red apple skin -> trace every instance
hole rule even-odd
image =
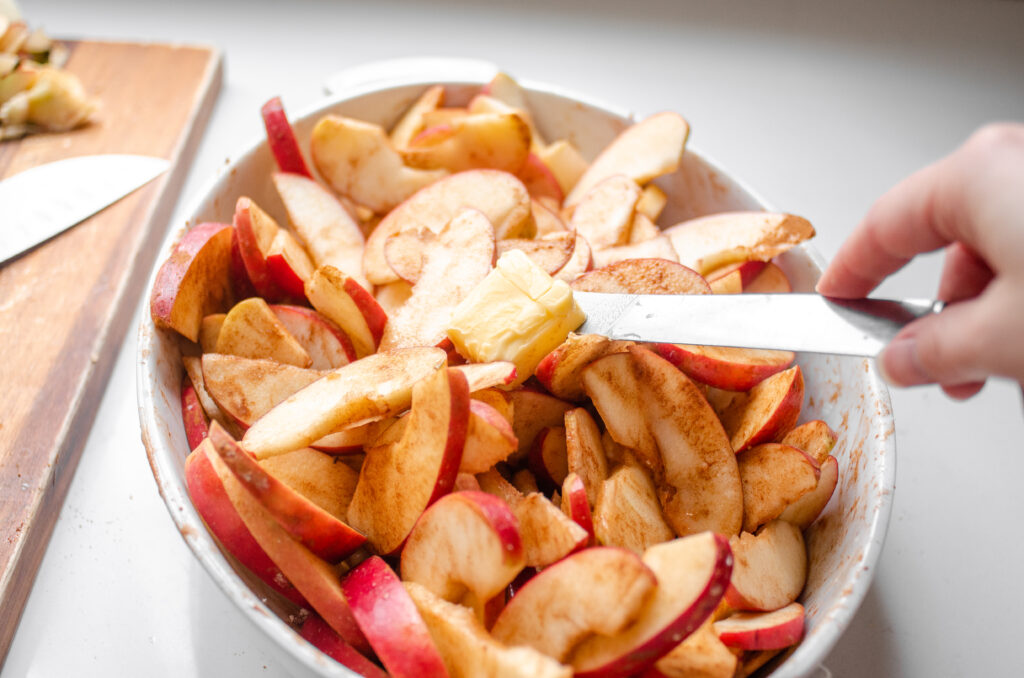
[[[255,206],[250,199],[243,196],[238,199],[233,220],[236,238],[243,263],[253,287],[257,294],[271,303],[281,299],[283,295],[271,276],[269,271],[264,253],[260,250],[252,222],[250,209]]]
[[[383,559],[373,555],[353,569],[342,582],[342,591],[360,628],[390,675],[396,678],[448,677],[447,670],[423,620],[401,581]]]
[[[270,253],[266,258],[267,271],[271,279],[286,297],[296,300],[305,300],[304,281],[292,267],[283,253]]]
[[[565,196],[557,180],[552,172],[542,160],[535,154],[531,152],[522,168],[518,172],[518,177],[526,187],[531,197],[536,198],[549,197],[561,204]]]
[[[571,473],[565,477],[562,487],[562,495],[563,510],[567,509],[566,514],[589,534],[587,545],[593,545],[595,541],[595,534],[592,514],[588,500],[586,489],[582,480],[576,473]]]
[[[209,435],[209,420],[200,402],[194,386],[187,375],[182,380],[181,395],[182,416],[186,435],[190,450],[194,449]]]
[[[372,295],[353,278],[346,276],[343,288],[349,295],[360,310],[368,326],[375,345],[379,346],[388,318],[387,314]]]
[[[778,650],[794,645],[800,641],[804,632],[805,615],[803,606],[798,603],[792,603],[782,609],[764,613],[737,613],[715,623],[714,628],[722,643],[730,647],[747,651]]]
[[[256,292],[253,286],[245,267],[238,241],[237,233],[232,227],[231,240],[230,265],[230,273],[231,285],[235,299],[241,300],[256,296]]]
[[[319,323],[336,338],[346,359],[346,364],[355,361],[357,357],[352,341],[344,331],[334,323],[314,310],[305,306],[287,305],[275,305],[270,308],[280,319],[288,325],[283,316],[289,315],[302,317],[312,323]]]
[[[784,435],[795,426],[802,406],[805,388],[801,368],[796,365],[761,382],[742,397],[736,400],[721,413],[721,420],[735,452],[741,451]],[[781,388],[785,389],[781,396],[776,392]]]
[[[739,272],[741,284],[741,288],[745,290],[762,271],[765,267],[767,262],[756,260],[750,260],[739,262],[722,267],[710,272],[706,277],[709,283],[719,280],[734,272]]]
[[[300,636],[328,656],[365,678],[387,678],[387,674],[338,635],[319,615],[312,613],[303,624],[300,631]]]
[[[312,178],[299,147],[292,127],[286,116],[280,97],[273,97],[262,106],[261,115],[265,126],[268,143],[279,168],[283,172],[295,173]]]
[[[297,605],[308,607],[307,601],[292,585],[255,540],[234,508],[220,480],[203,450],[198,448],[187,457],[185,465],[185,479],[192,502],[210,530],[228,552],[269,586]]]
[[[789,367],[795,359],[795,354],[788,351],[765,351],[745,349],[724,349],[712,347],[691,346],[666,343],[659,343],[652,346],[656,353],[670,362],[696,381],[717,388],[735,391],[749,390],[765,379]]]

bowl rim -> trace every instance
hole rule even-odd
[[[160,395],[155,374],[159,331],[144,308],[137,334],[136,390],[143,444],[160,494],[177,529],[204,569],[245,618],[270,637],[286,656],[317,675],[329,678],[353,678],[359,675],[328,658],[281,620],[268,606],[266,601],[249,588],[231,565],[232,558],[220,550],[192,503],[172,461],[176,454],[157,420],[155,403]],[[881,553],[890,520],[895,477],[895,440],[890,395],[873,362],[865,361],[867,393],[880,405],[880,414],[872,420],[872,433],[881,433],[875,475],[879,482],[879,501],[872,505],[872,515],[866,516],[869,538],[861,555],[860,566],[838,604],[827,610],[831,623],[815,635],[812,643],[802,642],[771,674],[780,678],[808,675],[820,666],[848,626],[867,593]],[[426,59],[434,70],[407,68],[419,58],[371,62],[335,75],[334,80],[365,67],[372,77],[350,78],[344,88],[320,99],[301,109],[293,120],[302,120],[321,114],[346,101],[369,94],[410,86],[449,85],[483,85],[499,68],[483,60],[450,58]],[[266,145],[266,136],[259,133],[216,171],[187,202],[185,227],[169,228],[160,249],[162,263],[186,229],[195,223],[195,216],[237,164],[245,161]],[[525,90],[567,98],[629,121],[637,120],[634,113],[596,97],[556,85],[525,78],[517,80]],[[776,210],[771,202],[690,142],[686,149],[729,180],[766,210]],[[826,261],[820,253],[806,242],[797,247],[819,275]],[[159,264],[152,269],[146,289],[152,289]]]

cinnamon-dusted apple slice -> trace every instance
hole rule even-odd
[[[588,164],[576,148],[567,140],[563,139],[555,141],[543,148],[536,150],[538,158],[551,170],[559,184],[563,194],[569,194],[588,168]]]
[[[472,113],[454,121],[434,134],[426,134],[413,138],[401,154],[406,166],[424,169],[444,169],[453,173],[467,170],[489,168],[516,174],[524,165],[529,154],[531,137],[528,125],[519,115],[508,113]]]
[[[532,471],[527,468],[523,468],[518,470],[513,474],[512,479],[513,484],[521,494],[526,495],[533,493],[539,493],[540,491],[537,480]]]
[[[531,152],[517,174],[533,198],[549,198],[560,205],[565,195],[554,173],[539,157],[536,153]]]
[[[313,359],[289,332],[264,300],[256,296],[239,302],[228,313],[218,334],[216,350],[217,353],[257,359],[269,359],[277,362],[302,368],[310,367]]]
[[[814,235],[814,229],[807,220],[794,215],[762,212],[730,212],[710,215],[680,223],[665,230],[665,235],[670,238],[679,258],[679,262],[695,270],[703,275],[723,266],[736,262],[753,259],[767,261]]]
[[[272,244],[280,229],[276,221],[248,197],[243,196],[237,199],[233,222],[238,247],[248,277],[258,295],[272,302],[280,299],[284,295],[272,277],[266,260]]]
[[[485,602],[504,590],[524,566],[524,552],[517,521],[512,511],[503,500],[483,492],[466,491],[450,494],[440,499],[424,511],[409,534],[401,555],[401,575],[403,580],[419,583],[444,600],[461,603],[476,610],[481,619]]]
[[[379,553],[390,554],[400,549],[421,513],[434,502],[451,491],[458,471],[465,443],[469,417],[469,395],[467,383],[461,373],[441,369],[424,379],[419,379],[412,389],[412,404],[402,436],[397,442],[372,450],[364,461],[354,496],[349,508],[348,517],[351,525],[365,534]],[[406,349],[412,351],[422,351],[427,349]]]
[[[716,388],[734,391],[747,391],[771,376],[790,367],[795,359],[795,353],[787,351],[659,343],[653,346],[654,350],[696,381]]]
[[[243,449],[218,425],[211,426],[210,438],[216,452],[243,486],[282,527],[319,557],[329,562],[338,562],[353,552],[366,541],[364,537],[336,517],[314,503],[271,474]]]
[[[569,284],[574,291],[644,294],[710,294],[710,288],[705,279],[694,271],[680,264],[662,259],[651,259],[627,259],[584,274]]]
[[[203,353],[212,353],[216,352],[216,344],[220,330],[226,317],[227,313],[214,313],[204,317],[200,325],[198,342]]]
[[[619,467],[599,485],[593,516],[595,537],[600,544],[621,547],[640,554],[653,545],[671,540],[676,536],[665,520],[653,482],[648,471],[638,465],[624,465]]]
[[[533,473],[540,487],[549,493],[561,485],[568,473],[568,469],[566,445],[566,431],[564,427],[557,426],[544,428],[536,436],[527,460],[529,468]]]
[[[727,535],[737,534],[742,522],[742,491],[735,456],[720,422],[698,387],[670,363],[647,349],[632,346],[627,353],[609,355],[590,365],[583,374],[585,388],[616,442],[631,448],[652,471],[666,518],[677,534],[685,535],[708,529]],[[644,408],[637,408],[635,403],[644,403]]]
[[[592,248],[585,238],[581,234],[576,234],[575,237],[573,253],[568,262],[552,276],[556,279],[571,282],[586,272],[593,268],[593,263]]]
[[[588,191],[575,207],[570,223],[570,229],[584,236],[596,252],[606,248],[628,243],[635,206],[641,191],[636,182],[629,178],[621,175],[614,175],[604,179]]]
[[[530,198],[525,186],[514,175],[495,170],[472,170],[450,176],[422,189],[386,215],[367,239],[363,259],[363,269],[368,280],[377,285],[395,281],[400,278],[388,265],[384,250],[387,238],[404,231],[429,230],[436,234],[464,209],[475,209],[482,213],[493,226],[496,238],[531,237],[535,229],[532,217]]]
[[[733,565],[733,559],[726,539],[720,535],[707,532],[652,546],[640,558],[656,577],[657,585],[652,596],[643,607],[636,621],[615,636],[593,636],[584,640],[572,651],[570,662],[577,676],[629,676],[642,672],[699,627],[718,606],[729,580]]]
[[[721,420],[734,450],[738,452],[753,446],[782,436],[794,427],[802,407],[804,392],[804,381],[800,367],[797,365],[764,380],[745,393],[733,399],[721,412]]]
[[[202,373],[207,389],[222,411],[241,427],[246,428],[290,396],[324,376],[321,372],[278,363],[270,360],[254,359],[222,354],[208,353],[202,357]]]
[[[388,316],[396,312],[408,299],[411,295],[411,284],[403,280],[396,281],[377,286],[374,292],[375,299]]]
[[[559,661],[563,661],[580,641],[594,634],[611,636],[621,631],[638,618],[645,604],[652,596],[657,585],[654,573],[633,552],[609,547],[593,547],[576,553],[541,571],[517,592],[498,617],[491,631],[496,640],[509,645],[524,645],[535,649]]]
[[[242,432],[238,425],[221,409],[208,390],[203,376],[201,358],[196,356],[182,356],[182,362],[187,375],[193,386],[197,397],[207,417],[218,422],[236,438],[240,437]]]
[[[469,363],[452,367],[452,369],[462,372],[467,379],[471,393],[496,386],[507,385],[515,381],[517,374],[515,363],[507,361],[496,361],[488,363]]]
[[[578,475],[586,489],[588,503],[591,509],[595,508],[600,487],[609,474],[609,465],[602,445],[601,434],[593,418],[585,408],[577,408],[564,413],[564,423],[566,432],[567,464],[568,471]]]
[[[482,401],[473,399],[470,403],[470,411],[466,442],[460,465],[460,472],[474,474],[484,472],[505,459],[517,449],[517,442],[511,425],[503,415],[493,407]]]
[[[777,441],[783,444],[791,445],[800,449],[812,456],[819,464],[823,464],[833,448],[838,438],[836,432],[829,427],[827,423],[819,419],[810,421],[793,428]]]
[[[317,312],[306,307],[287,305],[272,305],[271,309],[287,330],[311,357],[312,363],[309,369],[326,370],[337,368],[356,360],[356,354],[351,341],[339,327]]]
[[[305,282],[311,277],[314,267],[311,259],[302,246],[291,233],[283,229],[279,229],[266,253],[266,264],[269,275],[273,282],[284,295],[296,299],[305,299]]]
[[[435,85],[426,89],[412,105],[406,111],[401,118],[390,131],[389,138],[393,146],[400,149],[404,147],[420,132],[426,127],[423,117],[426,112],[435,110],[444,104],[444,87],[440,85]]]
[[[610,352],[612,341],[600,335],[578,335],[571,332],[565,341],[557,348],[542,359],[535,370],[535,375],[544,387],[554,395],[562,399],[580,402],[586,398],[581,381],[581,370],[592,362]]]
[[[259,458],[264,458],[306,446],[331,432],[347,426],[393,415],[409,407],[414,385],[434,373],[446,363],[445,352],[437,348],[419,347],[374,354],[327,373],[324,377],[292,395],[255,422],[243,437],[243,446]]]
[[[295,174],[275,173],[273,177],[274,185],[287,211],[289,220],[308,250],[310,258],[315,266],[331,265],[353,278],[363,287],[369,287],[362,273],[362,257],[365,240],[363,233],[358,224],[340,202],[317,182]]]
[[[645,216],[652,224],[657,221],[668,201],[667,194],[658,186],[652,183],[645,186],[637,203],[636,208],[637,214]]]
[[[807,553],[803,537],[799,528],[785,521],[777,520],[764,526],[756,535],[745,532],[731,539],[730,543],[735,559],[735,567],[725,597],[725,602],[731,609],[762,611],[777,610],[795,601],[804,587],[807,574]]]
[[[300,149],[292,127],[285,113],[280,97],[274,97],[261,106],[261,116],[265,127],[268,145],[275,158],[278,168],[283,172],[295,173],[307,177],[311,176]]]
[[[652,668],[643,674],[643,678],[734,678],[739,664],[739,657],[717,637],[711,618],[710,618],[681,643],[659,659]]]
[[[678,263],[678,257],[668,238],[663,235],[656,235],[655,237],[634,243],[630,243],[594,250],[593,257],[595,267],[601,268],[617,262],[629,259],[646,259],[655,258]]]
[[[472,612],[466,607],[443,600],[421,585],[414,582],[405,582],[406,589],[424,620],[452,678],[476,678],[483,675],[499,678],[571,678],[571,669],[528,647],[508,647],[495,640]]]
[[[447,174],[446,170],[424,170],[404,166],[401,155],[392,145],[381,126],[335,115],[329,115],[320,119],[312,132],[311,153],[314,164],[333,189],[378,213],[386,213],[420,189],[433,183]]]
[[[416,607],[399,578],[381,558],[372,555],[347,574],[341,584],[342,591],[360,628],[390,676],[394,678],[449,678],[442,659]]]
[[[388,420],[384,420],[346,427],[328,434],[310,443],[310,447],[330,455],[341,455],[362,452],[364,446],[368,445],[376,436],[378,431],[377,426]]]
[[[595,533],[592,511],[589,503],[586,489],[582,480],[576,473],[569,473],[563,482],[561,489],[561,508],[564,513],[588,533],[588,545],[594,545]]]
[[[510,462],[515,462],[527,456],[538,433],[544,428],[563,425],[565,412],[573,407],[571,404],[540,391],[527,388],[521,388],[510,392],[509,395],[514,415],[513,427],[518,443],[517,452],[510,458]]]
[[[650,218],[640,211],[640,201],[638,200],[638,206],[633,218],[632,224],[630,228],[630,235],[629,244],[636,245],[657,238],[662,237],[661,230]],[[671,260],[675,261],[677,258],[673,249]],[[651,183],[647,188],[654,187]],[[642,192],[641,200],[644,194]]]
[[[478,100],[486,98],[490,100],[499,102],[513,109],[524,118],[530,126],[531,132],[535,142],[534,147],[538,149],[545,146],[544,140],[540,135],[533,122],[526,98],[526,94],[516,80],[507,74],[499,72],[492,80],[481,88],[481,94],[474,98],[470,105],[470,109],[481,106]]]
[[[744,291],[760,274],[766,268],[767,262],[756,260],[746,260],[721,267],[709,272],[706,277],[715,293],[738,293]]]
[[[423,255],[423,267],[410,297],[398,312],[390,318],[380,342],[381,350],[413,346],[434,346],[447,341],[447,332],[455,308],[492,270],[495,258],[495,237],[493,227],[484,214],[475,210],[466,210],[454,217],[436,237],[432,235]]]
[[[807,454],[795,447],[773,443],[765,443],[747,449],[737,454],[737,459],[743,491],[744,513],[743,531],[752,533],[761,525],[779,517],[786,508],[813,490],[818,485],[819,471],[817,463]]]
[[[531,203],[531,208],[536,227],[536,237],[540,238],[550,234],[571,232],[565,222],[563,222],[557,211],[557,207],[553,208],[546,204],[544,200],[532,198]]]
[[[794,602],[780,609],[769,612],[739,612],[714,623],[714,629],[724,645],[748,651],[783,649],[799,642],[803,635],[805,614],[803,606]]]
[[[208,437],[188,455],[185,462],[184,476],[191,500],[204,522],[222,546],[242,564],[271,588],[298,605],[307,605],[306,600],[285,576],[252,535],[233,505],[207,454],[217,456]]]
[[[618,136],[590,165],[566,197],[565,204],[571,206],[578,204],[595,185],[612,175],[623,175],[642,185],[655,177],[673,172],[678,168],[689,133],[689,125],[681,116],[672,112],[663,112],[651,116],[623,130]]]
[[[818,481],[814,489],[792,503],[779,515],[779,519],[792,523],[801,529],[805,529],[813,523],[828,504],[838,484],[839,476],[838,460],[833,456],[827,455],[820,465]]]
[[[792,292],[792,286],[788,278],[781,268],[772,262],[768,262],[763,269],[750,283],[745,285],[744,290],[749,293],[769,294],[770,293],[788,293]]]
[[[206,456],[220,481],[231,504],[257,543],[315,611],[348,643],[364,654],[370,652],[370,646],[357,624],[350,607],[343,594],[336,570],[291,536],[257,500],[242,485],[211,445],[206,452]]]
[[[232,227],[226,224],[206,222],[198,225],[186,232],[175,246],[170,256],[158,270],[150,296],[150,313],[156,327],[174,330],[192,341],[197,341],[201,322],[205,316],[225,309],[232,296],[230,268],[231,260]]]
[[[342,522],[347,521],[347,509],[353,495],[358,478],[358,472],[346,464],[340,463],[330,455],[311,448],[302,448],[295,451],[269,458],[258,462],[265,471],[310,501]]]
[[[353,278],[331,265],[324,265],[315,270],[306,287],[306,296],[315,309],[337,325],[351,340],[357,356],[363,358],[376,350],[383,336],[388,317],[372,295]]]
[[[512,249],[517,249],[523,252],[539,267],[551,276],[560,270],[569,262],[575,246],[576,238],[571,232],[561,232],[550,234],[540,239],[527,239],[517,238],[498,241],[496,257],[500,258],[502,254]]]
[[[388,678],[386,673],[354,648],[339,635],[316,613],[311,613],[302,625],[300,632],[301,637],[325,654],[365,678]]]
[[[208,436],[209,428],[209,418],[203,408],[196,390],[187,374],[182,378],[181,393],[181,404],[183,424],[190,451],[194,449]]]

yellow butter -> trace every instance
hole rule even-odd
[[[500,258],[495,268],[455,309],[448,334],[459,353],[473,362],[510,361],[517,365],[517,384],[528,378],[545,355],[562,343],[570,332],[580,326],[586,318],[573,299],[571,290],[566,283],[554,279],[518,250],[511,250]]]

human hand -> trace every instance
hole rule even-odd
[[[904,328],[878,358],[885,379],[898,387],[938,382],[951,397],[962,399],[976,394],[989,376],[1006,376],[1024,385],[1024,124],[992,124],[977,131],[954,153],[906,178],[877,201],[841,248],[820,279],[816,290],[823,295],[847,298],[867,296],[886,276],[900,269],[916,255],[946,247],[946,256],[937,296],[950,304],[939,314],[920,319]]]

